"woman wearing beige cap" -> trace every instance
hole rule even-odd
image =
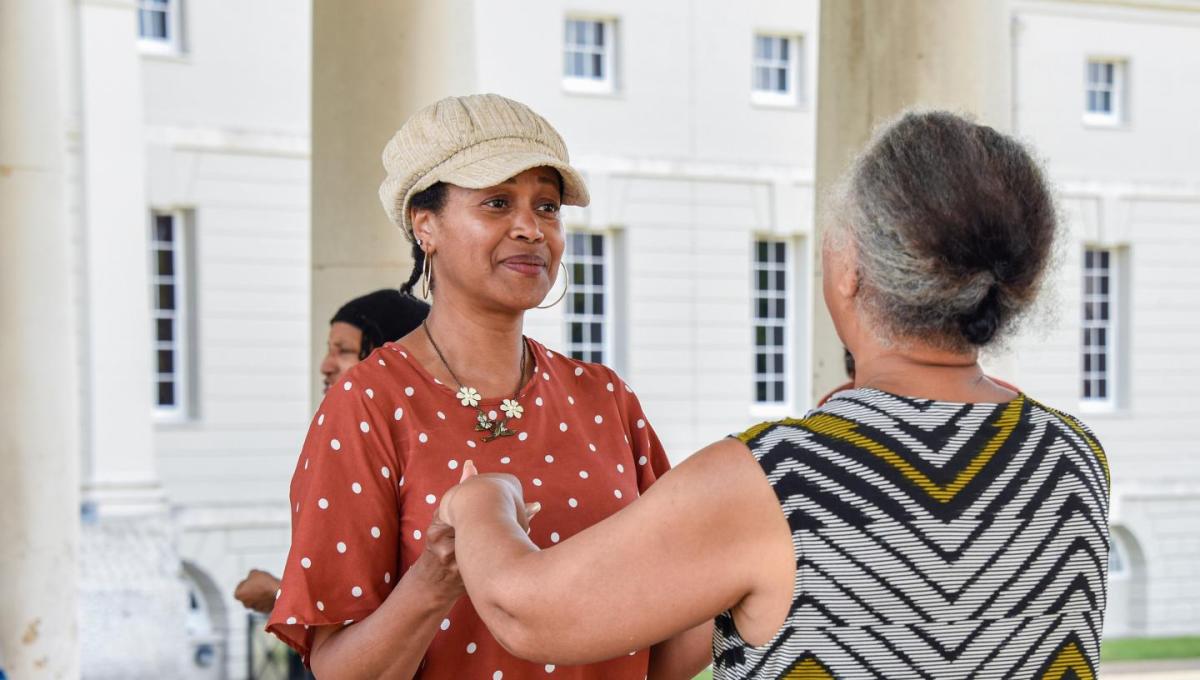
[[[455,564],[453,530],[432,520],[442,494],[476,470],[514,474],[530,491],[520,519],[534,545],[549,547],[610,516],[634,500],[670,468],[667,459],[634,394],[611,369],[562,356],[521,335],[525,311],[541,304],[554,287],[565,244],[559,205],[587,205],[588,192],[557,131],[525,105],[494,95],[447,98],[413,115],[388,143],[382,158],[388,174],[379,191],[387,213],[414,244],[415,271],[403,290],[410,291],[422,274],[433,303],[426,324],[396,343],[387,344],[342,376],[330,390],[313,421],[291,484],[292,545],[268,629],[302,653],[320,678],[522,678],[537,677],[598,678],[690,677],[706,663],[711,624],[642,650],[626,649],[610,660],[569,667],[530,663],[512,656],[492,637],[467,598]]]

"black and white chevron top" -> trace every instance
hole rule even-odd
[[[1093,679],[1097,675],[1107,578],[1109,478],[1105,453],[1089,430],[1076,419],[1021,396],[1005,404],[969,404],[913,399],[861,388],[842,392],[804,419],[761,424],[739,436],[750,448],[772,485],[790,525],[797,567],[792,606],[784,625],[767,644],[755,648],[741,640],[729,611],[717,617],[714,638],[714,680],[753,678],[1020,679]]]

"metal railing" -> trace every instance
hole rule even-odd
[[[268,617],[255,613],[249,613],[247,620],[247,679],[252,680],[313,680],[314,676],[305,668],[298,654],[274,636],[264,631]]]

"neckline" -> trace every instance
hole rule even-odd
[[[462,401],[457,396],[459,388],[450,386],[433,376],[420,362],[416,361],[414,353],[405,345],[397,341],[392,343],[397,349],[405,354],[404,358],[414,369],[426,383],[443,392],[458,403]],[[531,396],[539,375],[540,358],[537,343],[526,336],[522,335],[522,340],[530,354],[533,369],[529,378],[521,387],[518,393],[518,401],[522,400]],[[511,393],[503,396],[493,397],[485,397],[481,394],[480,405],[488,404],[497,405],[506,400],[514,398]]]
[[[825,405],[839,399],[847,398],[847,395],[858,392],[867,392],[894,398],[936,404],[942,404],[950,406],[978,406],[1005,407],[1022,400],[1029,401],[1027,396],[1022,390],[1015,390],[1017,396],[1012,399],[1000,402],[985,401],[975,402],[950,401],[899,394],[867,386],[859,386],[840,391],[830,396]]]

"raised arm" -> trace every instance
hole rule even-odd
[[[516,655],[533,661],[578,664],[593,662],[654,645],[681,632],[704,624],[717,614],[769,589],[783,569],[795,573],[789,531],[776,499],[759,466],[741,441],[725,440],[703,449],[665,476],[629,507],[550,549],[541,551],[529,540],[516,519],[521,500],[518,482],[512,477],[482,476],[458,487],[444,497],[440,514],[455,527],[458,565],[475,608],[499,642]]]

